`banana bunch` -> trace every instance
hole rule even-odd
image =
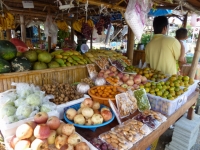
[[[13,29],[15,28],[14,17],[11,13],[7,12],[1,15],[0,16],[0,30]]]
[[[81,33],[82,24],[86,22],[85,18],[81,18],[81,19],[75,21],[72,26],[75,31],[76,29],[76,31]],[[94,24],[92,20],[90,19],[88,19],[87,22],[89,26],[93,28],[94,26]]]
[[[69,29],[68,25],[67,25],[66,21],[62,20],[58,20],[57,22],[56,20],[56,23],[59,29],[64,31],[68,31]]]

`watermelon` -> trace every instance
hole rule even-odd
[[[24,42],[17,38],[13,38],[9,40],[11,41],[10,42],[14,44],[16,46],[17,50],[17,51],[22,52],[28,51],[28,47],[27,46]]]
[[[0,73],[6,73],[11,72],[11,66],[9,62],[5,60],[0,58]]]
[[[15,59],[11,61],[12,69],[12,71],[17,72],[27,71],[31,69],[32,65],[30,61],[25,57],[16,57]]]
[[[16,57],[17,53],[17,50],[14,44],[13,45],[10,41],[4,40],[0,40],[0,57],[4,59],[5,60],[10,60]]]

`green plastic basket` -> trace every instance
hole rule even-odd
[[[186,60],[188,64],[189,62],[191,64],[193,60],[193,56],[186,56]]]

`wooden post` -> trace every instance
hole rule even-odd
[[[20,15],[20,19],[21,33],[21,39],[24,43],[25,42],[26,36],[26,31],[25,24],[24,15]]]
[[[135,43],[134,38],[134,34],[129,26],[128,31],[128,36],[127,51],[127,56],[130,61],[131,59],[131,65],[133,62],[134,48],[134,41]]]
[[[3,31],[0,31],[0,40],[4,40],[4,36]]]
[[[91,33],[90,42],[90,49],[92,49],[92,42],[93,36],[93,32]]]
[[[185,27],[186,29],[188,16],[188,11],[184,16],[183,23],[182,25],[184,29]]]
[[[41,34],[40,29],[40,25],[38,25],[38,32],[39,44],[41,44]]]
[[[74,30],[72,26],[74,21],[74,17],[71,21],[71,42],[74,43]]]
[[[6,39],[9,40],[11,39],[11,29],[7,29],[6,32]]]
[[[50,52],[51,48],[51,38],[52,37],[48,36],[48,52]]]
[[[200,32],[199,34],[197,44],[195,50],[194,56],[191,66],[189,73],[189,77],[193,79],[194,79],[198,64],[200,53]],[[192,120],[194,111],[194,106],[192,106],[188,111],[187,119],[188,118],[190,120]]]

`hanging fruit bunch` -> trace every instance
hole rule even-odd
[[[62,31],[68,32],[69,30],[69,28],[66,22],[67,21],[62,20],[58,20],[57,22],[56,20],[57,28],[58,26],[59,30],[64,30]]]
[[[85,18],[82,18],[74,22],[72,26],[74,30],[76,30],[78,32],[82,33],[86,39],[89,39],[92,33],[92,32],[94,25],[92,20],[90,19],[87,20],[87,22]]]
[[[15,29],[15,26],[14,17],[11,13],[7,12],[3,13],[0,15],[0,30]]]
[[[105,16],[101,15],[98,22],[97,22],[95,26],[97,30],[98,35],[102,35],[101,34],[103,30],[103,29],[107,29],[109,24],[111,23],[111,17],[109,15]]]

